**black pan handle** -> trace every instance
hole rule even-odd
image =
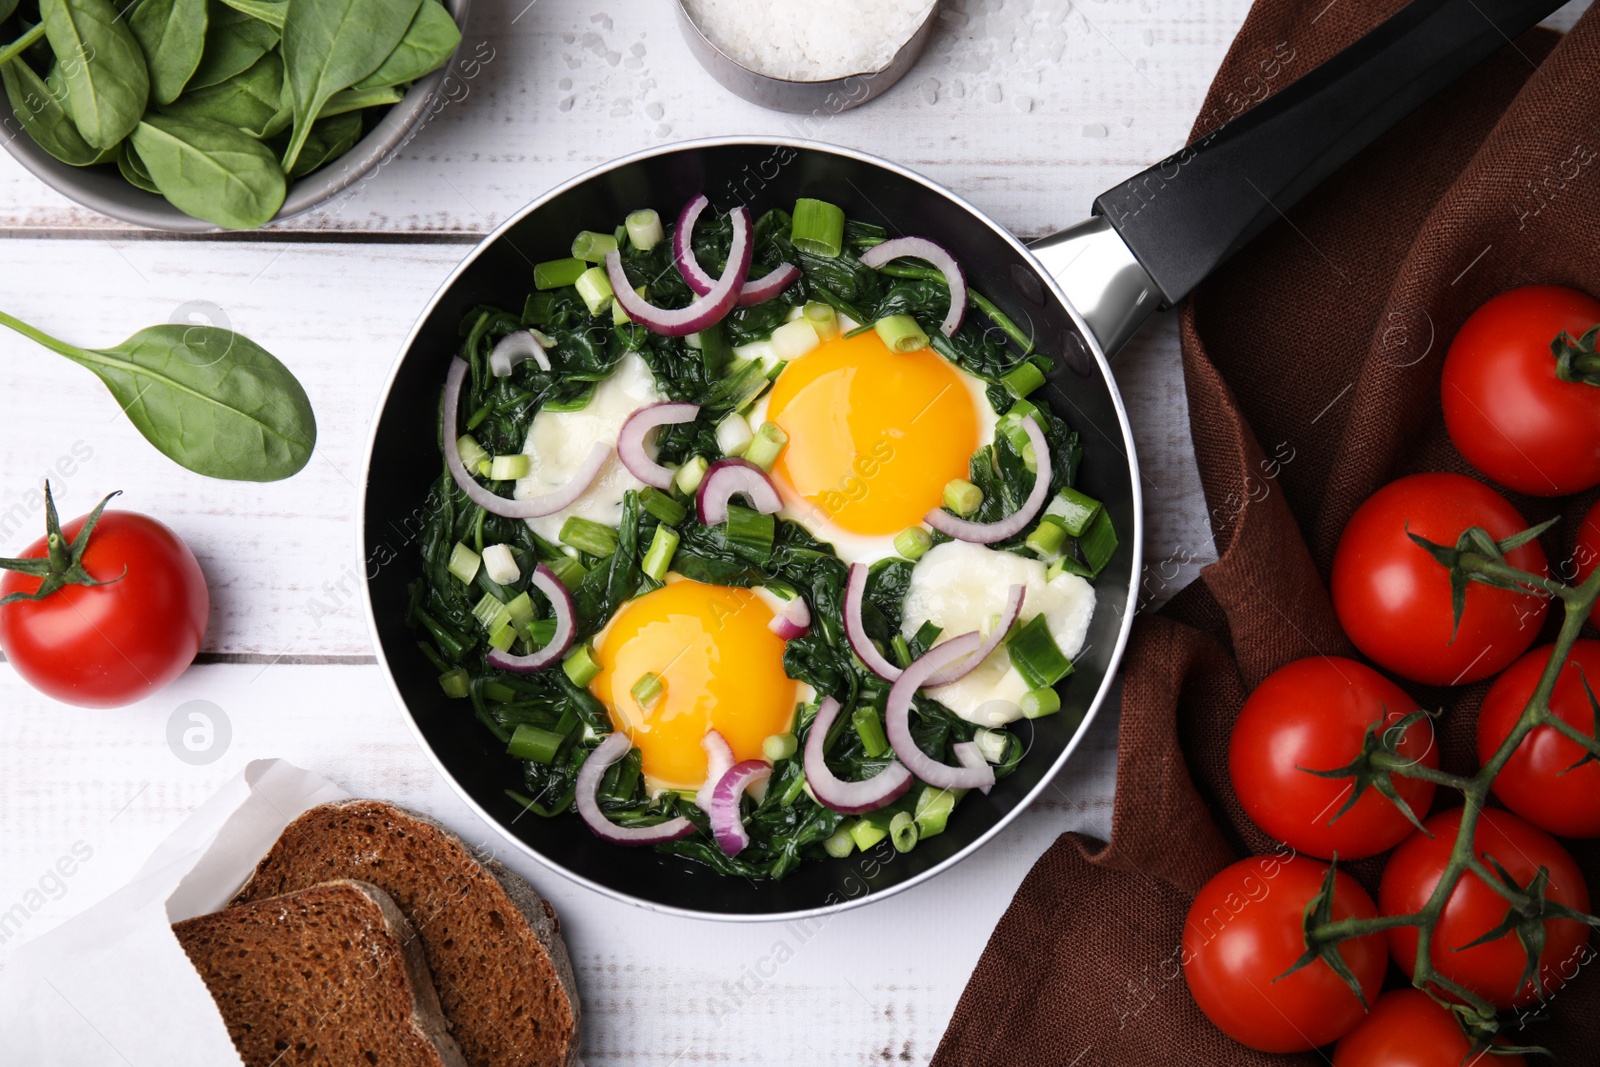
[[[1417,0],[1340,53],[1201,140],[1097,197],[1093,209],[1115,228],[1158,287],[1167,305],[1175,304],[1212,271],[1368,144],[1496,51],[1560,7],[1563,0]]]

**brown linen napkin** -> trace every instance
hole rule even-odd
[[[1274,1056],[1252,1052],[1226,1038],[1197,1010],[1185,986],[1178,955],[1183,919],[1195,890],[1226,863],[1270,844],[1243,814],[1228,785],[1226,736],[1248,690],[1274,669],[1310,653],[1353,654],[1333,614],[1325,583],[1339,534],[1358,503],[1388,480],[1420,470],[1470,471],[1445,436],[1438,396],[1440,368],[1450,339],[1472,309],[1506,288],[1545,281],[1600,292],[1600,13],[1591,9],[1568,37],[1532,30],[1374,145],[1200,288],[1182,314],[1182,344],[1193,437],[1220,559],[1160,614],[1139,619],[1128,650],[1111,843],[1065,834],[1034,867],[990,941],[933,1061],[935,1065],[1318,1064],[1326,1055]],[[1258,0],[1223,63],[1193,133],[1198,137],[1308,71],[1404,5],[1401,0]],[[1549,1004],[1550,1019],[1512,1037],[1551,1047],[1558,1063],[1591,1062],[1600,1039],[1600,979],[1589,966]],[[1427,706],[1443,706],[1444,765],[1471,770],[1473,717],[1488,683],[1450,690],[1404,685]],[[1578,520],[1595,493],[1578,500],[1513,499],[1531,523],[1560,512],[1566,520],[1544,539],[1553,570],[1570,557]],[[1600,898],[1600,844],[1568,842]],[[1373,889],[1381,860],[1351,868]]]

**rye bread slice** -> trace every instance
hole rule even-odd
[[[215,999],[234,1044],[247,1067],[359,1067],[364,1064],[392,1067],[465,1067],[460,1050],[448,1033],[427,969],[410,928],[392,900],[378,888],[359,881],[339,880],[175,923],[172,930]]]
[[[492,858],[477,856],[460,838],[429,818],[382,801],[354,799],[311,808],[291,823],[236,895],[232,907],[336,878],[357,878],[377,885],[392,897],[419,937],[449,1028],[471,1067],[569,1067],[577,1061],[580,1011],[573,972],[554,911],[526,883]]]

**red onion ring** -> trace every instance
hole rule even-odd
[[[489,368],[496,377],[508,377],[516,366],[527,359],[533,359],[543,371],[548,372],[552,369],[545,348],[531,331],[523,330],[508,334],[497,342],[489,357]]]
[[[868,250],[860,258],[864,265],[877,269],[898,258],[907,257],[925,260],[942,273],[950,289],[951,304],[940,330],[947,337],[953,336],[962,322],[967,305],[968,291],[964,273],[954,256],[941,246],[926,238],[903,237],[886,241]]]
[[[709,816],[713,836],[721,849],[729,857],[735,856],[749,844],[749,836],[743,824],[740,808],[741,798],[748,789],[771,778],[773,766],[761,760],[748,760],[736,764],[726,772],[714,788]]]
[[[1007,602],[996,625],[976,652],[970,657],[932,675],[922,685],[931,688],[950,684],[968,675],[989,657],[1004,639],[1019,617],[1025,597],[1026,587],[1020,584],[1013,584],[1009,589]]]
[[[710,203],[702,193],[687,203],[681,212],[674,230],[673,247],[674,260],[688,287],[698,295],[703,296],[711,292],[716,282],[698,263],[692,249],[693,230],[701,214]],[[746,282],[741,288],[736,306],[746,307],[760,304],[777,296],[802,275],[800,269],[792,264],[784,263],[760,279]]]
[[[1051,464],[1047,441],[1035,418],[1025,417],[1021,421],[1035,452],[1037,469],[1035,483],[1027,499],[1019,509],[1007,518],[991,523],[980,523],[958,517],[940,508],[930,511],[924,518],[931,526],[955,539],[971,543],[988,544],[1007,539],[1023,531],[1045,503],[1048,496],[1051,477]]]
[[[655,462],[645,450],[645,439],[650,430],[662,426],[686,423],[694,420],[699,411],[698,405],[687,403],[662,402],[648,405],[634,411],[621,426],[617,448],[620,462],[635,478],[649,486],[663,490],[671,489],[674,475],[673,471]]]
[[[862,608],[869,569],[866,564],[857,563],[850,566],[843,609],[846,637],[855,656],[873,673],[884,680],[894,681],[902,675],[901,669],[890,662],[880,653],[865,630],[862,620]]]
[[[989,764],[975,740],[953,744],[952,750],[961,766],[970,769],[987,768]],[[987,795],[993,786],[987,785],[977,786],[981,793]]]
[[[708,767],[707,776],[703,785],[696,793],[695,801],[700,810],[710,813],[713,792],[717,784],[727,772],[737,761],[728,743],[720,733],[713,729],[706,732],[701,743],[708,756]]]
[[[747,307],[762,304],[776,297],[800,278],[802,273],[799,267],[788,263],[784,263],[759,279],[745,283],[737,300],[737,307]]]
[[[550,568],[540,562],[531,576],[531,583],[550,600],[557,626],[555,633],[547,645],[527,656],[514,656],[499,650],[491,650],[486,659],[489,666],[516,673],[533,673],[559,661],[572,643],[576,629],[576,608],[569,591]]]
[[[666,336],[684,336],[702,331],[721,321],[736,304],[749,270],[753,249],[749,211],[741,206],[732,210],[733,239],[727,264],[723,274],[712,289],[685,308],[674,310],[659,309],[638,295],[626,275],[619,252],[608,253],[605,261],[609,279],[617,301],[630,318],[654,332]]]
[[[878,809],[896,800],[910,788],[914,778],[901,762],[892,762],[868,779],[858,782],[846,782],[837,778],[826,765],[824,748],[827,736],[841,709],[837,700],[830,696],[823,700],[811,725],[806,744],[803,765],[806,782],[820,804],[844,814],[860,814]]]
[[[456,356],[452,361],[446,380],[443,416],[443,445],[447,466],[457,484],[473,502],[493,514],[508,518],[525,519],[549,515],[568,507],[586,492],[610,457],[612,449],[599,441],[594,444],[588,457],[567,485],[549,494],[520,500],[498,496],[479,484],[466,469],[461,459],[456,434],[460,396],[468,367],[465,361]]]
[[[918,779],[936,788],[974,788],[985,790],[996,782],[993,770],[977,751],[975,743],[969,751],[957,747],[957,757],[962,766],[950,766],[930,757],[919,748],[910,732],[910,713],[914,696],[930,677],[976,652],[984,640],[978,632],[970,632],[936,646],[905,669],[891,687],[886,706],[886,733],[895,754]],[[976,753],[978,765],[974,765],[964,751]]]
[[[769,629],[783,640],[787,641],[803,637],[809,632],[811,617],[810,609],[803,598],[798,594],[784,604],[783,608],[775,614],[769,625]]]
[[[687,818],[681,816],[649,827],[621,827],[611,822],[600,809],[597,797],[598,788],[606,770],[614,763],[626,756],[632,747],[631,740],[622,732],[613,732],[592,751],[580,769],[575,785],[576,806],[581,817],[598,836],[611,843],[627,845],[651,845],[678,840],[693,833],[696,829]]]
[[[781,510],[781,498],[765,472],[753,463],[737,458],[726,458],[713,463],[706,472],[696,493],[696,505],[699,521],[704,525],[710,526],[725,523],[728,517],[728,504],[732,497],[739,494],[746,496],[754,509],[764,514],[773,514]]]

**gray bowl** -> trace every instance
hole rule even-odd
[[[116,219],[146,228],[185,233],[220,233],[215,224],[185,214],[158,195],[135,188],[121,177],[115,166],[75,167],[55,159],[19,130],[6,96],[0,91],[0,122],[6,133],[4,146],[20,164],[53,189],[79,204]],[[317,207],[357,182],[403,147],[436,111],[434,105],[444,88],[454,63],[454,56],[443,67],[415,83],[407,93],[352,150],[331,165],[291,184],[285,202],[273,221],[287,219]],[[465,27],[470,0],[441,0],[460,26]]]

